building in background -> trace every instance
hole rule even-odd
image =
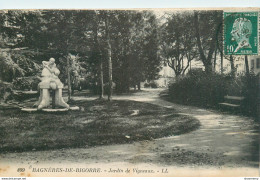
[[[158,87],[168,87],[170,81],[173,81],[175,73],[174,75],[174,72],[172,68],[171,69],[168,65],[164,65],[166,66],[163,66],[161,71],[159,73],[159,79],[154,81],[156,82],[154,83],[157,83]]]
[[[260,56],[248,56],[248,60],[249,70],[250,72],[255,74],[256,75],[260,73]],[[235,58],[235,64],[237,75],[244,74],[245,74],[246,70],[245,61],[245,56],[239,56]]]
[[[169,83],[174,81],[175,74],[172,68],[171,68],[166,64],[165,64],[159,73],[159,79],[153,81],[157,84],[158,87],[168,87]],[[260,56],[248,56],[249,70],[255,74],[257,74],[256,75],[260,73]],[[236,70],[237,75],[244,74],[246,71],[245,65],[245,61],[244,56],[236,56],[238,57],[234,58]],[[201,61],[192,61],[191,63],[191,67],[189,67],[185,73],[185,74],[189,72],[189,70],[194,69],[199,69],[204,70],[204,67]],[[224,73],[230,73],[231,69],[230,68],[230,61],[226,59],[224,59],[223,64],[224,69]],[[218,62],[216,68],[216,72],[220,73],[220,59],[218,59]]]
[[[260,56],[248,56],[249,58],[248,57],[249,64],[249,68],[250,72],[254,72],[255,75],[256,73],[256,75],[260,73]]]

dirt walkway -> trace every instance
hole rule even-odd
[[[132,100],[150,103],[169,108],[176,109],[179,113],[189,115],[199,119],[201,126],[198,130],[185,134],[146,141],[136,142],[131,144],[127,144],[103,146],[45,151],[14,153],[9,153],[2,155],[1,162],[20,163],[25,163],[29,165],[36,165],[49,163],[64,164],[72,163],[93,165],[108,164],[106,165],[117,167],[125,165],[130,166],[140,165],[144,167],[148,165],[156,167],[174,167],[178,168],[182,167],[189,168],[221,168],[225,167],[234,168],[257,168],[259,161],[259,130],[251,118],[240,116],[226,114],[215,111],[202,109],[195,107],[179,105],[160,99],[159,94],[160,90],[153,90],[151,89],[130,95],[113,96],[115,100]],[[83,98],[81,97],[75,97],[75,100]],[[86,98],[88,101],[94,98]]]
[[[132,100],[146,102],[166,107],[175,109],[180,112],[180,114],[190,115],[196,118],[200,121],[201,125],[200,129],[197,130],[190,133],[172,137],[161,138],[156,140],[158,144],[165,144],[166,146],[179,147],[183,149],[198,153],[206,153],[213,157],[213,159],[217,160],[219,165],[223,165],[233,167],[242,166],[240,167],[249,166],[259,166],[259,127],[257,127],[252,118],[242,116],[232,115],[211,110],[207,110],[195,107],[176,104],[163,100],[158,95],[161,90],[153,89],[148,89],[145,91],[137,94],[130,99]],[[129,97],[120,96],[114,99],[128,99]]]

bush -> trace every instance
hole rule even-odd
[[[158,84],[155,82],[151,82],[149,83],[145,83],[144,86],[146,88],[158,88]]]
[[[39,77],[35,76],[30,76],[28,77],[21,77],[17,78],[13,81],[14,89],[19,90],[37,90],[38,86],[38,85],[40,82],[40,81]]]
[[[259,75],[249,74],[251,75],[242,77],[243,84],[242,89],[242,96],[246,97],[245,98],[242,105],[244,112],[248,113],[250,115],[257,116],[258,105],[259,99]]]
[[[149,83],[145,83],[144,86],[145,88],[149,88],[150,86],[150,84]]]
[[[158,88],[158,84],[154,82],[151,82],[150,84],[151,88]]]
[[[226,95],[227,90],[227,86],[230,82],[230,77],[217,74],[215,74],[207,75],[204,71],[200,70],[195,70],[197,71],[192,71],[189,73],[184,77],[177,79],[175,83],[171,84],[169,87],[169,91],[171,98],[172,99],[180,103],[191,104],[201,105],[206,106],[214,106],[219,103],[223,101],[224,95]]]
[[[237,96],[242,96],[246,98],[242,103],[242,111],[252,115],[256,115],[257,111],[258,87],[258,77],[252,74],[248,76],[243,75],[235,78],[230,75],[211,74],[207,74],[203,71],[196,70],[190,72],[184,77],[177,79],[174,83],[169,86],[169,95],[172,101],[179,103],[186,104],[190,104],[207,107],[217,107],[218,103],[226,101],[224,99],[224,95]]]

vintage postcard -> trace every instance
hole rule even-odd
[[[146,9],[90,10],[82,9],[66,10],[62,9],[6,10],[0,10],[0,166],[0,177],[177,177],[259,177],[259,82],[260,65],[259,42],[259,20],[260,8],[198,8],[196,9]]]

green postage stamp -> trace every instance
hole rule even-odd
[[[258,12],[224,12],[224,53],[227,55],[258,55],[259,47],[258,28]]]

